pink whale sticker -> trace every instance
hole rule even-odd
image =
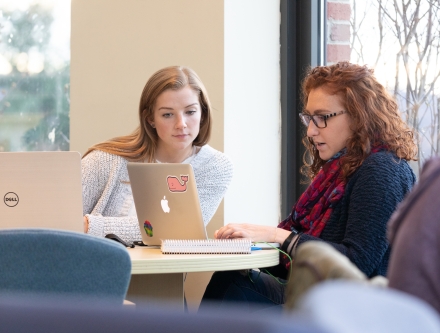
[[[178,177],[174,176],[167,176],[167,182],[170,192],[185,192],[187,188],[188,176],[189,175],[181,175],[179,181]]]

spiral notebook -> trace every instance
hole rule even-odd
[[[161,248],[161,252],[165,254],[250,254],[252,249],[252,243],[251,239],[243,238],[239,238],[235,239],[217,239],[195,240],[174,240],[170,239],[162,240]]]

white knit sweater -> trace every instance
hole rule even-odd
[[[124,157],[95,150],[82,159],[83,212],[89,219],[89,234],[103,237],[109,233],[114,233],[126,241],[141,240],[141,234],[136,216],[129,216],[133,201],[127,168],[127,161]],[[204,224],[208,224],[218,207],[232,179],[233,169],[232,163],[226,155],[214,149],[208,145],[204,145],[190,162],[193,168],[198,191]]]

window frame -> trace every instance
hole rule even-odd
[[[306,184],[301,183],[302,177],[300,173],[305,149],[302,143],[302,137],[304,133],[304,128],[299,118],[298,114],[302,108],[300,88],[305,71],[310,66],[322,65],[326,63],[326,0],[280,0],[281,23],[280,32],[281,107],[281,187],[281,214],[283,218],[289,215],[293,205],[305,189]]]

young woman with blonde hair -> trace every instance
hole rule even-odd
[[[237,223],[225,225],[216,232],[216,238],[231,238],[246,237],[255,241],[276,242],[281,244],[281,249],[294,258],[296,246],[311,240],[325,242],[346,256],[368,277],[386,275],[390,251],[386,233],[388,220],[397,206],[411,189],[416,178],[407,161],[414,160],[417,153],[413,132],[402,119],[395,101],[373,75],[373,71],[364,66],[343,62],[332,65],[311,68],[306,75],[302,86],[304,110],[299,116],[307,129],[304,141],[307,150],[304,159],[303,173],[310,179],[311,183],[295,204],[290,215],[276,227]],[[285,286],[267,274],[250,271],[249,277],[236,272],[215,272],[205,292],[201,307],[208,303],[225,305],[230,301],[236,301],[252,310],[275,307],[284,303]],[[281,255],[285,278],[289,270],[290,262],[286,256]]]
[[[128,177],[127,162],[132,161],[142,163],[188,163],[192,165],[197,184],[203,218],[205,225],[210,221],[222,199],[232,178],[232,164],[229,157],[207,145],[211,132],[211,106],[205,87],[195,72],[188,67],[172,66],[161,69],[153,74],[144,87],[139,103],[139,126],[132,134],[118,137],[92,146],[84,155],[82,161],[84,229],[87,233],[98,236],[104,236],[109,233],[113,233],[126,241],[141,240],[141,236]]]

